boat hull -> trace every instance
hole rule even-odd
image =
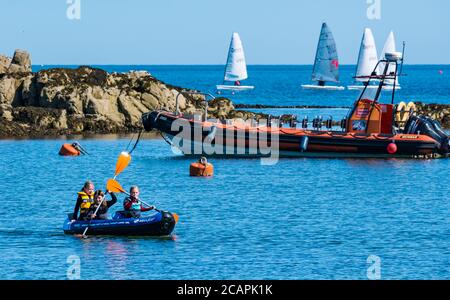
[[[328,131],[315,131],[289,128],[247,127],[217,123],[195,121],[176,116],[168,112],[156,111],[145,115],[143,119],[145,130],[157,129],[162,133],[168,143],[186,155],[232,156],[239,157],[256,157],[273,155],[274,151],[268,154],[268,150],[276,151],[280,157],[343,157],[366,158],[384,158],[397,157],[406,158],[439,156],[439,143],[431,137],[424,135],[409,135],[405,134],[391,135],[375,134],[367,135]],[[387,149],[390,143],[395,143],[397,147],[396,153],[390,154]],[[177,126],[173,126],[177,120],[184,124],[184,131]]]
[[[216,89],[220,91],[220,90],[227,91],[239,91],[252,90],[256,87],[252,86],[242,86],[224,85],[218,85],[217,84]]]
[[[329,86],[311,85],[304,85],[300,86],[304,89],[317,90],[331,90],[340,91],[345,90],[345,87],[343,86]]]
[[[357,90],[361,91],[364,90],[365,86],[355,85],[353,86],[348,86],[347,89],[350,90]],[[393,90],[393,86],[383,86],[383,90],[390,91],[392,91]],[[372,90],[376,90],[380,87],[372,85],[371,86],[367,86],[367,89]],[[401,88],[400,86],[396,86],[395,90],[401,90]]]
[[[151,216],[143,218],[130,218],[106,220],[78,221],[71,222],[69,218],[66,219],[64,223],[63,228],[65,234],[83,234],[86,228],[89,227],[87,234],[90,235],[107,235],[130,236],[166,236],[171,234],[176,224],[175,220],[172,214],[168,212],[158,212]]]

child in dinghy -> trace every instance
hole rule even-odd
[[[141,212],[151,211],[152,210],[156,209],[156,207],[154,206],[144,207],[142,203],[139,199],[139,190],[138,186],[132,186],[130,189],[130,196],[124,199],[124,212],[126,217],[129,218],[140,218],[141,216]]]
[[[104,199],[105,195],[101,190],[97,190],[94,195],[94,199],[95,203],[91,208],[92,215],[91,217],[92,219],[101,220],[105,220],[109,219],[108,214],[108,209],[112,206],[117,202],[117,198],[114,193],[108,191],[107,193],[111,195],[111,200],[106,200]],[[95,211],[100,204],[101,206],[98,210],[96,215]]]

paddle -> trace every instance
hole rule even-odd
[[[114,176],[114,179],[128,166],[131,160],[131,155],[127,152],[121,152],[118,159],[116,164],[116,168]],[[96,209],[94,213],[95,216],[102,205],[104,200],[106,200],[104,196],[102,200]],[[87,237],[86,234],[89,228],[89,224],[84,231],[82,236],[85,238]],[[112,190],[108,188],[108,182],[107,184],[107,191],[112,191]],[[106,196],[107,192],[105,195]]]
[[[131,160],[131,155],[127,152],[121,152],[121,153],[116,164],[116,170],[114,175],[114,179],[128,166]]]
[[[119,182],[118,182],[114,179],[109,179],[107,182],[107,189],[112,192],[117,193],[122,193],[127,195],[130,196],[130,194],[123,189]],[[176,223],[178,222],[179,218],[179,217],[176,213],[172,213],[172,214],[174,217]],[[139,199],[142,203],[148,207],[152,206],[143,201]],[[155,208],[156,211],[161,212],[160,210],[156,209]]]
[[[107,189],[112,192],[117,193],[123,193],[129,195],[122,187],[119,182],[118,182],[114,179],[108,179],[107,182]]]
[[[109,192],[106,192],[102,200],[98,206],[97,207],[93,215],[94,216],[96,216],[98,212],[98,211],[102,205],[104,200],[105,200],[105,198],[108,193]],[[88,226],[87,226],[82,235],[83,238],[87,238],[87,235],[86,234],[89,228],[90,222],[91,224],[92,218],[89,222]],[[95,199],[94,200],[95,202]]]

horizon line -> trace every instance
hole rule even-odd
[[[226,64],[89,64],[85,63],[81,64],[60,64],[53,63],[49,64],[33,64],[30,66],[220,66],[224,67]],[[312,66],[315,64],[247,64],[247,66]],[[404,66],[450,66],[450,63],[439,64],[433,63],[419,63],[417,64],[404,64]],[[355,66],[358,64],[340,64],[340,66]]]

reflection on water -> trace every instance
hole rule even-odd
[[[106,242],[105,263],[110,272],[110,276],[114,279],[118,280],[121,279],[127,279],[120,276],[125,273],[126,273],[129,266],[128,258],[133,252],[133,246],[135,246],[133,242],[127,244],[127,247],[122,243],[115,242],[114,240],[110,240]]]

